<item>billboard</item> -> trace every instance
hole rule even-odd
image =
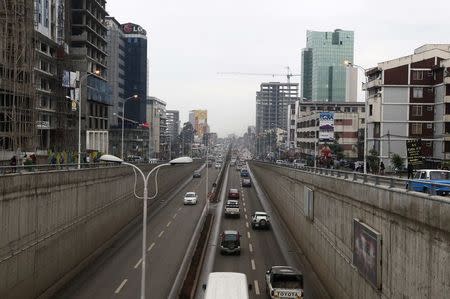
[[[204,133],[207,133],[207,110],[194,110],[192,111],[193,115],[193,126],[196,133],[194,134],[202,138],[203,138]]]
[[[381,234],[369,226],[358,219],[354,217],[353,222],[353,231],[354,235],[353,242],[353,264],[358,270],[358,271],[371,285],[377,289],[381,289]]]
[[[408,165],[412,165],[416,167],[416,168],[422,165],[422,155],[421,151],[422,147],[421,140],[419,139],[414,139],[412,140],[406,140],[406,144],[407,154]]]
[[[319,117],[319,141],[327,142],[331,142],[334,141],[334,113],[332,112],[320,112]]]

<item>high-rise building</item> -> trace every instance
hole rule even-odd
[[[426,167],[437,167],[441,162],[450,160],[450,44],[428,44],[416,49],[412,55],[378,63],[376,67],[366,70],[368,82],[362,86],[365,91],[368,110],[367,127],[367,155],[373,148],[385,165],[389,167],[392,154],[398,154],[403,158],[407,158],[407,150],[406,141],[421,140],[420,153],[427,163]]]
[[[125,117],[141,123],[145,122],[147,118],[147,103],[145,100],[147,96],[147,33],[141,26],[131,23],[127,23],[121,25],[124,36],[124,56],[123,58],[125,66],[124,79],[124,98],[126,98],[137,94],[140,100],[127,102],[125,106]]]
[[[107,67],[106,56],[107,58],[107,29],[105,19],[107,13],[105,9],[106,0],[71,0],[71,30],[70,59],[72,66],[72,70],[80,71],[80,85],[82,120],[82,151],[99,151],[104,153],[108,153],[108,144],[109,140],[108,133],[109,123],[108,108],[112,103],[108,84],[106,79]]]
[[[176,140],[179,134],[180,130],[180,126],[179,111],[177,110],[168,110],[166,111],[167,123],[167,132],[173,143]]]
[[[162,100],[155,97],[147,97],[147,120],[149,124],[150,128],[150,158],[156,158],[161,159],[168,155],[168,144],[166,114],[166,103]]]
[[[354,32],[337,29],[333,32],[329,32],[307,31],[307,39],[306,46],[302,51],[302,97],[312,101],[337,102],[349,101],[356,91],[346,91],[347,82],[347,77],[355,81],[348,85],[356,90],[357,82],[353,76],[347,76],[347,71],[343,61],[347,60],[353,62],[354,56]]]
[[[287,130],[287,123],[288,105],[294,102],[298,97],[298,91],[299,83],[287,83],[271,82],[269,83],[262,83],[260,86],[260,90],[256,94],[256,133],[259,134],[265,132],[266,130],[270,130],[278,128],[285,130]]]

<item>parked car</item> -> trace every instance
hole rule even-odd
[[[253,229],[259,228],[268,229],[270,228],[270,219],[269,215],[265,212],[255,212],[251,217],[251,224]]]
[[[237,200],[229,200],[226,202],[225,211],[225,217],[226,217],[230,216],[239,218],[240,216],[240,212],[239,201]]]
[[[229,188],[228,197],[228,198],[239,199],[239,193],[238,189],[231,188],[230,190]]]
[[[201,172],[197,170],[193,172],[193,178],[200,178],[201,176]]]
[[[292,267],[288,266],[273,266],[267,270],[266,275],[266,291],[269,298],[293,298],[291,299],[303,298],[303,276],[301,272]]]
[[[249,292],[252,288],[252,284],[247,284],[247,279],[246,275],[242,273],[230,272],[213,272],[208,275],[208,279],[207,283],[202,286],[205,291],[205,295],[204,299],[249,299]]]
[[[190,204],[193,205],[197,204],[198,200],[198,197],[196,193],[194,192],[187,192],[184,197],[184,204],[186,205]]]
[[[413,179],[407,183],[407,189],[420,192],[437,194],[438,195],[450,195],[450,171],[446,170],[428,169],[422,169],[416,171]],[[434,184],[445,184],[449,186],[437,185],[432,185]]]
[[[127,156],[127,161],[134,163],[140,163],[144,162],[144,158],[140,156],[130,155]]]
[[[252,183],[251,185],[251,179],[249,178],[243,178],[242,181],[242,187],[251,187]]]
[[[281,160],[276,160],[276,164],[279,165],[284,165],[285,163],[285,161]]]
[[[293,164],[294,167],[305,167],[306,165],[306,161],[300,160],[301,159],[298,159],[294,160],[292,164]]]
[[[220,238],[220,250],[221,254],[235,254],[240,255],[241,251],[240,242],[240,238],[241,236],[239,232],[235,230],[226,230],[221,233]]]

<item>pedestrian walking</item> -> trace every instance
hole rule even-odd
[[[9,163],[12,168],[11,167],[11,172],[16,172],[17,160],[17,159],[15,155],[10,159],[10,163]]]
[[[413,178],[414,168],[412,164],[410,163],[408,163],[407,171],[408,173],[408,179],[412,179]]]
[[[385,167],[384,163],[383,162],[382,160],[380,163],[380,175],[384,175]]]

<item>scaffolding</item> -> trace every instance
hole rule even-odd
[[[36,127],[36,108],[35,86],[33,73],[35,62],[35,54],[34,47],[35,33],[34,0],[0,0],[0,160],[21,152],[34,151],[36,147],[37,134]]]

